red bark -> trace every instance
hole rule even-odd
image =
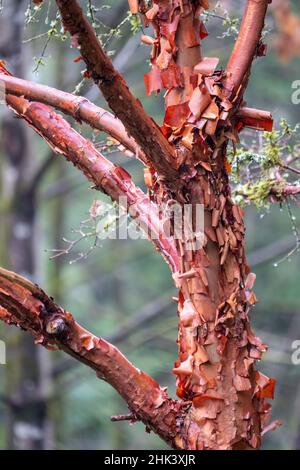
[[[249,75],[251,62],[260,39],[267,2],[249,2],[239,39],[227,70],[227,76],[221,71],[216,70],[217,60],[200,56],[201,26],[197,18],[202,2],[185,1],[181,4],[175,0],[171,2],[157,1],[159,8],[152,21],[156,35],[151,56],[153,69],[165,74],[171,74],[174,67],[179,68],[177,84],[167,86],[164,132],[177,148],[177,158],[180,162],[181,178],[180,194],[182,201],[187,201],[196,208],[196,204],[203,204],[205,209],[205,237],[202,247],[197,248],[197,238],[192,239],[194,247],[188,248],[192,240],[185,239],[178,242],[178,251],[181,257],[180,268],[174,277],[179,293],[179,358],[175,365],[174,372],[177,377],[177,394],[181,400],[192,403],[182,421],[181,430],[176,439],[177,447],[187,449],[216,449],[259,448],[261,440],[261,433],[268,410],[264,395],[260,393],[259,374],[255,372],[254,364],[266,348],[252,332],[249,320],[249,309],[256,299],[252,292],[253,276],[249,271],[245,257],[243,211],[232,203],[226,167],[226,149],[229,138],[237,132],[235,121],[254,118],[261,122],[264,117],[268,122],[272,122],[270,114],[243,109],[242,115],[235,114],[235,105],[231,100],[241,85],[241,78]],[[171,197],[166,188],[157,181],[153,185],[156,202]],[[245,54],[244,42],[249,41],[249,49]],[[229,80],[232,85],[232,92],[228,93]],[[174,33],[174,24],[178,26]]]
[[[129,133],[138,143],[149,159],[149,164],[159,171],[172,179],[176,178],[174,155],[174,150],[169,144],[162,134],[158,126],[153,120],[144,110],[139,100],[134,97],[130,91],[124,79],[115,69],[110,59],[105,53],[93,29],[88,21],[85,17],[81,8],[76,0],[57,0],[57,4],[59,8],[65,30],[70,33],[80,50],[80,53],[86,63],[88,72],[102,92],[111,109],[122,122]]]
[[[132,365],[118,349],[103,339],[95,336],[76,323],[71,314],[60,307],[37,286],[20,276],[0,268],[0,319],[9,324],[16,325],[29,332],[35,337],[35,342],[51,349],[60,349],[94,370],[99,378],[104,380],[111,384],[124,399],[135,416],[158,434],[172,446],[176,431],[176,419],[179,412],[179,404],[167,397],[165,390],[161,389],[156,381]]]
[[[270,129],[273,121],[270,113],[241,107],[243,95],[250,74],[251,64],[259,48],[268,0],[248,0],[240,33],[226,71],[218,70],[218,59],[202,57],[200,45],[207,33],[198,16],[208,5],[207,0],[155,0],[150,10],[139,4],[145,25],[152,22],[155,37],[143,40],[152,46],[151,57],[152,70],[144,77],[149,92],[166,88],[166,114],[161,130],[145,113],[139,102],[135,99],[105,53],[75,0],[57,0],[65,27],[77,41],[89,72],[102,91],[110,106],[147,156],[147,162],[151,167],[147,175],[150,200],[134,185],[129,176],[106,160],[94,147],[44,104],[30,103],[23,98],[7,95],[8,104],[56,150],[82,170],[91,181],[115,199],[122,195],[129,197],[129,207],[135,205],[142,223],[158,232],[161,225],[159,215],[149,221],[145,214],[147,210],[175,200],[181,204],[190,203],[195,212],[198,204],[204,205],[205,215],[204,235],[199,246],[199,234],[186,234],[179,240],[159,237],[156,245],[171,265],[174,281],[179,290],[178,302],[179,324],[179,358],[174,367],[179,400],[176,405],[163,395],[162,408],[163,426],[155,410],[158,387],[143,379],[141,385],[132,369],[134,388],[129,391],[138,397],[138,416],[175,447],[181,449],[258,449],[270,406],[265,400],[274,396],[274,381],[257,372],[253,366],[267,348],[252,332],[249,319],[249,310],[256,300],[252,290],[255,277],[249,270],[245,254],[243,210],[231,201],[226,154],[228,142],[238,140],[237,134],[245,124],[260,129]],[[2,289],[1,314],[4,320],[14,317],[15,285],[24,282],[15,277],[9,285],[11,295],[7,295],[6,280]],[[35,331],[36,318],[24,306],[21,312],[26,326]],[[81,332],[74,343],[59,343],[70,352],[82,351]],[[102,352],[88,334],[91,362]],[[6,78],[10,91],[17,94],[21,84]],[[67,103],[57,104],[47,96],[48,102],[75,115]],[[133,397],[122,391],[124,397],[134,413]],[[33,98],[38,91],[30,86],[26,96]],[[49,328],[43,323],[42,331],[48,339]],[[116,389],[121,386],[111,377],[110,382]],[[130,2],[130,7],[136,11],[139,2]],[[112,362],[104,372],[110,377]],[[150,399],[151,414],[144,395]],[[63,313],[63,323],[70,319]],[[126,390],[129,385],[122,374]],[[88,357],[85,344],[83,356]],[[154,397],[146,395],[153,390]],[[125,361],[124,370],[130,366]]]
[[[139,225],[149,236],[157,248],[171,267],[172,271],[176,271],[178,264],[178,257],[173,240],[163,236],[163,227],[158,208],[146,195],[140,188],[135,185],[130,176],[124,169],[113,164],[98,151],[91,142],[87,140],[72,128],[68,122],[46,105],[36,102],[30,102],[21,97],[7,94],[6,99],[7,104],[15,111],[18,116],[23,117],[32,128],[45,140],[55,153],[61,154],[83,172],[89,180],[93,182],[96,188],[104,192],[117,202],[122,198],[125,209],[135,218]],[[0,73],[7,76],[7,71],[0,63]]]
[[[226,88],[231,91],[231,98],[234,98],[237,93],[241,97],[243,90],[246,86],[253,60],[257,54],[259,44],[260,44],[262,31],[268,6],[272,0],[247,0],[247,3],[240,30],[239,35],[227,66],[226,72],[227,72]]]
[[[1,88],[3,83],[6,88],[0,91],[13,95],[26,98],[31,101],[37,101],[53,107],[71,116],[78,121],[87,123],[93,128],[105,132],[114,138],[127,149],[129,150],[146,164],[146,157],[143,151],[139,147],[133,138],[129,137],[122,122],[106,110],[95,105],[85,98],[68,93],[43,85],[33,83],[7,75],[1,74],[0,86]]]
[[[273,118],[271,113],[262,110],[254,109],[246,107],[242,107],[237,110],[235,115],[238,125],[242,128],[246,127],[253,128],[257,130],[270,131],[273,129]]]

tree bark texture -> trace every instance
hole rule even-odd
[[[272,381],[255,371],[254,364],[267,348],[253,335],[249,319],[249,308],[256,302],[252,289],[254,275],[250,273],[245,256],[243,210],[232,203],[228,175],[226,152],[230,131],[237,139],[237,128],[232,113],[234,99],[244,76],[250,73],[250,67],[259,42],[268,2],[248,2],[242,28],[230,61],[226,78],[224,72],[216,69],[218,59],[201,57],[200,43],[207,33],[198,18],[199,12],[205,8],[207,2],[168,2],[158,2],[145,15],[147,20],[152,21],[156,36],[151,56],[152,68],[145,82],[153,85],[149,92],[158,88],[166,88],[166,111],[163,130],[169,141],[176,142],[181,182],[180,199],[195,206],[203,203],[205,212],[205,234],[203,246],[199,249],[187,248],[186,241],[190,246],[191,240],[179,242],[180,269],[174,276],[179,292],[179,358],[173,371],[177,378],[177,393],[180,398],[191,403],[181,423],[181,430],[177,438],[177,447],[187,449],[216,449],[259,448],[261,432],[269,408],[264,399],[273,397]],[[154,197],[166,198],[171,197],[157,181],[154,188]],[[254,16],[255,24],[250,21]]]
[[[105,53],[76,0],[56,0],[65,29],[69,33],[86,63],[88,72],[102,92],[115,115],[103,124],[107,132],[119,132],[120,141],[131,150],[138,149],[137,154],[146,166],[148,195],[141,192],[123,170],[113,165],[47,105],[53,106],[75,117],[83,118],[93,127],[101,126],[97,110],[87,102],[78,101],[78,114],[70,97],[63,94],[54,96],[53,91],[10,78],[4,68],[8,105],[46,140],[51,147],[73,163],[100,189],[116,200],[121,194],[129,197],[128,213],[134,205],[143,228],[152,228],[158,234],[163,222],[156,208],[174,203],[192,205],[194,215],[199,205],[204,206],[204,232],[201,245],[194,225],[193,235],[188,229],[180,239],[159,237],[155,245],[169,263],[178,293],[179,332],[178,336],[179,356],[173,370],[176,376],[178,401],[170,400],[154,381],[138,371],[110,345],[86,332],[64,311],[50,302],[47,296],[12,274],[0,273],[0,296],[3,320],[19,323],[34,334],[42,344],[50,346],[53,342],[65,351],[95,369],[99,375],[113,385],[125,399],[134,415],[176,449],[205,450],[258,449],[269,417],[270,404],[265,400],[273,398],[275,382],[254,369],[267,347],[254,334],[251,327],[249,313],[256,300],[253,290],[255,276],[248,267],[245,252],[244,211],[232,202],[229,179],[230,167],[226,155],[229,142],[238,143],[238,134],[246,126],[271,131],[273,120],[269,112],[248,108],[242,98],[249,79],[252,61],[264,51],[261,36],[269,0],[248,0],[239,35],[226,70],[218,69],[218,58],[204,56],[200,45],[208,34],[200,15],[209,6],[207,0],[154,0],[150,8],[144,1],[129,3],[133,15],[140,11],[145,27],[152,23],[154,36],[142,36],[143,43],[151,45],[151,70],[144,76],[147,95],[165,89],[165,116],[161,129],[156,125],[133,96]],[[67,333],[60,337],[48,326],[57,320],[60,325],[67,325]],[[34,304],[20,308],[24,297]],[[26,288],[16,300],[18,284]],[[27,290],[39,301],[35,305]],[[150,209],[151,219],[143,214]],[[43,307],[51,316],[44,317]]]

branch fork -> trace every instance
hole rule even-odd
[[[225,73],[201,67],[200,42],[207,34],[195,20],[196,2],[188,1],[178,3],[155,1],[155,5],[146,18],[154,23],[160,47],[152,57],[152,65],[161,69],[167,90],[165,122],[162,130],[147,114],[114,67],[76,0],[56,0],[63,24],[78,48],[88,70],[116,117],[82,98],[12,77],[0,61],[0,77],[5,87],[8,106],[43,138],[54,151],[74,164],[92,183],[116,201],[126,196],[126,211],[135,213],[141,226],[158,236],[152,241],[168,262],[179,287],[179,360],[174,369],[177,379],[179,401],[172,400],[155,380],[134,366],[115,346],[86,330],[75,321],[72,315],[59,306],[36,285],[18,275],[0,268],[0,317],[4,322],[14,324],[32,333],[38,343],[50,348],[57,347],[94,370],[99,377],[111,384],[126,401],[131,414],[114,418],[119,421],[125,419],[141,421],[173,447],[194,449],[242,446],[259,447],[261,432],[261,413],[267,415],[268,405],[262,400],[272,394],[266,377],[258,376],[262,389],[257,391],[257,383],[252,366],[256,358],[260,358],[264,348],[251,331],[243,284],[247,269],[243,242],[244,238],[243,215],[241,209],[232,204],[224,161],[228,138],[221,135],[225,128],[236,122],[240,130],[246,126],[270,131],[273,121],[269,112],[244,107],[243,96],[261,37],[268,0],[248,0],[240,32]],[[159,203],[173,198],[185,202],[183,187],[192,202],[204,201],[206,222],[206,245],[202,248],[188,253],[183,243],[162,236],[162,222],[157,210]],[[51,108],[57,109],[110,135],[132,152],[148,167],[152,177],[148,196],[136,185],[124,169],[114,165]],[[172,17],[177,15],[173,24],[166,22],[164,33],[160,34],[160,20]],[[160,10],[171,6],[172,14],[159,16]],[[209,3],[201,0],[196,5],[206,9]],[[199,72],[196,82],[192,84],[196,65]],[[228,422],[233,422],[232,435],[228,433]],[[130,2],[132,7],[138,11],[139,2]],[[203,103],[203,89],[209,90]],[[223,299],[217,297],[224,286]],[[195,133],[200,138],[194,147]],[[216,168],[211,167],[212,154]],[[187,26],[191,27],[190,34],[186,34]]]

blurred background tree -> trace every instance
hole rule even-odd
[[[95,196],[89,189],[85,179],[62,160],[52,156],[44,143],[1,106],[0,111],[0,264],[38,281],[85,326],[100,335],[113,340],[137,365],[155,377],[175,394],[171,366],[176,358],[177,317],[171,299],[176,292],[172,285],[167,267],[146,241],[108,240],[86,257],[93,240],[86,239],[71,252],[50,261],[51,249],[66,249],[63,237],[76,239],[78,235],[72,232],[87,218]],[[129,426],[127,422],[107,425],[110,416],[126,412],[125,405],[114,390],[76,363],[59,353],[51,354],[33,345],[31,338],[15,330],[0,325],[0,336],[8,345],[7,366],[0,366],[0,448],[33,449],[140,449],[163,448],[165,444],[154,435],[146,435],[141,424]],[[256,292],[260,302],[252,312],[255,330],[270,347],[261,366],[262,372],[277,379],[277,389],[273,412],[274,418],[283,420],[283,426],[266,436],[263,448],[300,449],[300,367],[292,364],[292,342],[300,338],[299,278],[299,253],[293,250],[299,242],[297,233],[300,211],[297,206],[275,205],[258,210],[250,205],[247,209],[247,240],[250,265],[257,275]],[[3,0],[0,21],[0,55],[15,75],[83,94],[100,106],[105,106],[99,92],[88,79],[83,79],[83,64],[64,38],[53,1],[44,1],[42,5],[26,0]],[[271,110],[277,126],[282,117],[295,126],[299,120],[299,106],[291,104],[292,82],[299,80],[300,24],[296,1],[274,2],[272,15],[268,17],[265,40],[269,45],[267,58],[254,66],[251,83],[247,93],[251,105]],[[125,77],[150,114],[161,123],[162,97],[150,100],[145,95],[142,77],[148,70],[148,50],[140,41],[141,26],[135,17],[129,16],[127,0],[94,0],[83,2],[105,48],[110,51],[116,67]],[[221,56],[225,65],[244,3],[228,0],[221,2],[212,2],[213,9],[207,17],[207,28],[211,33],[204,46],[211,56]],[[104,145],[114,163],[124,159],[114,146],[108,146],[101,133],[95,133],[93,139],[102,149]],[[143,174],[136,161],[128,159],[125,164],[139,184],[143,185]],[[249,145],[258,138],[254,131],[245,139]],[[81,132],[88,134],[89,130],[82,128]]]

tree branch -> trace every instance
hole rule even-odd
[[[7,94],[6,99],[7,103],[15,112],[19,116],[26,120],[29,125],[45,140],[55,153],[62,155],[80,169],[91,182],[99,189],[121,204],[133,218],[137,221],[139,225],[148,235],[170,266],[173,272],[177,271],[179,262],[178,255],[174,241],[171,237],[164,236],[163,225],[160,219],[157,206],[147,197],[143,191],[134,184],[130,176],[124,169],[113,164],[97,151],[91,142],[87,140],[72,128],[69,123],[47,106],[41,103],[27,101],[23,98]],[[0,67],[4,74],[8,73],[4,68]]]
[[[165,390],[161,389],[156,381],[146,374],[133,366],[118,349],[103,339],[95,336],[83,328],[73,319],[72,315],[59,306],[38,287],[26,279],[0,268],[0,319],[7,323],[16,325],[33,334],[36,342],[50,349],[59,348],[71,356],[96,371],[98,377],[106,381],[115,388],[124,399],[132,413],[167,442],[173,446],[177,430],[176,420],[179,410],[179,404],[167,396]]]
[[[298,175],[300,175],[300,170],[296,168],[292,167],[289,165],[282,164],[281,167],[285,169]]]
[[[295,196],[299,194],[300,194],[300,186],[290,184],[285,187],[283,191],[286,196]]]
[[[261,38],[262,31],[264,26],[264,22],[268,6],[271,0],[247,0],[247,3],[239,34],[226,69],[227,77],[225,82],[225,86],[230,92],[231,98],[235,98],[237,94],[241,97],[244,86],[242,86],[243,82],[247,83],[252,63],[257,51]]]
[[[273,118],[271,113],[267,111],[256,109],[255,108],[241,107],[236,111],[235,117],[242,123],[244,127],[255,128],[253,129],[260,130],[271,131],[273,127]]]
[[[141,147],[149,159],[149,164],[159,172],[164,175],[171,181],[175,179],[177,175],[176,166],[176,161],[174,157],[175,150],[169,143],[162,133],[158,126],[154,121],[144,110],[139,100],[133,96],[123,78],[115,69],[110,59],[104,51],[92,27],[86,18],[80,6],[76,0],[56,0],[65,30],[71,34],[73,41],[77,44],[81,54],[87,66],[88,73],[102,92],[111,109],[122,122],[129,133]]]
[[[0,74],[0,88],[2,83],[5,87],[4,93],[26,98],[32,101],[37,101],[53,107],[71,116],[79,122],[85,122],[93,128],[104,132],[116,139],[121,144],[136,155],[139,159],[146,163],[147,159],[144,153],[139,147],[133,138],[129,137],[121,121],[105,110],[95,105],[85,98],[76,96],[56,89],[51,87],[34,83],[6,75]]]
[[[124,342],[133,334],[138,331],[140,331],[150,323],[154,322],[159,317],[161,317],[164,312],[170,305],[170,301],[171,291],[169,295],[165,295],[146,305],[131,316],[130,316],[126,322],[120,325],[117,330],[112,333],[107,339],[115,344],[119,344]],[[52,372],[54,377],[60,376],[60,375],[74,366],[74,362],[69,359],[61,359],[53,368]]]
[[[270,185],[267,192],[264,196],[264,200],[273,203],[280,203],[284,202],[287,198],[291,197],[292,199],[296,201],[296,196],[300,195],[300,185],[296,183],[294,184],[287,184],[284,180],[278,179],[279,180],[270,181]],[[253,197],[249,197],[248,190],[244,191],[242,188],[235,191],[235,194],[243,198],[245,203],[249,204],[253,203],[254,199]]]

